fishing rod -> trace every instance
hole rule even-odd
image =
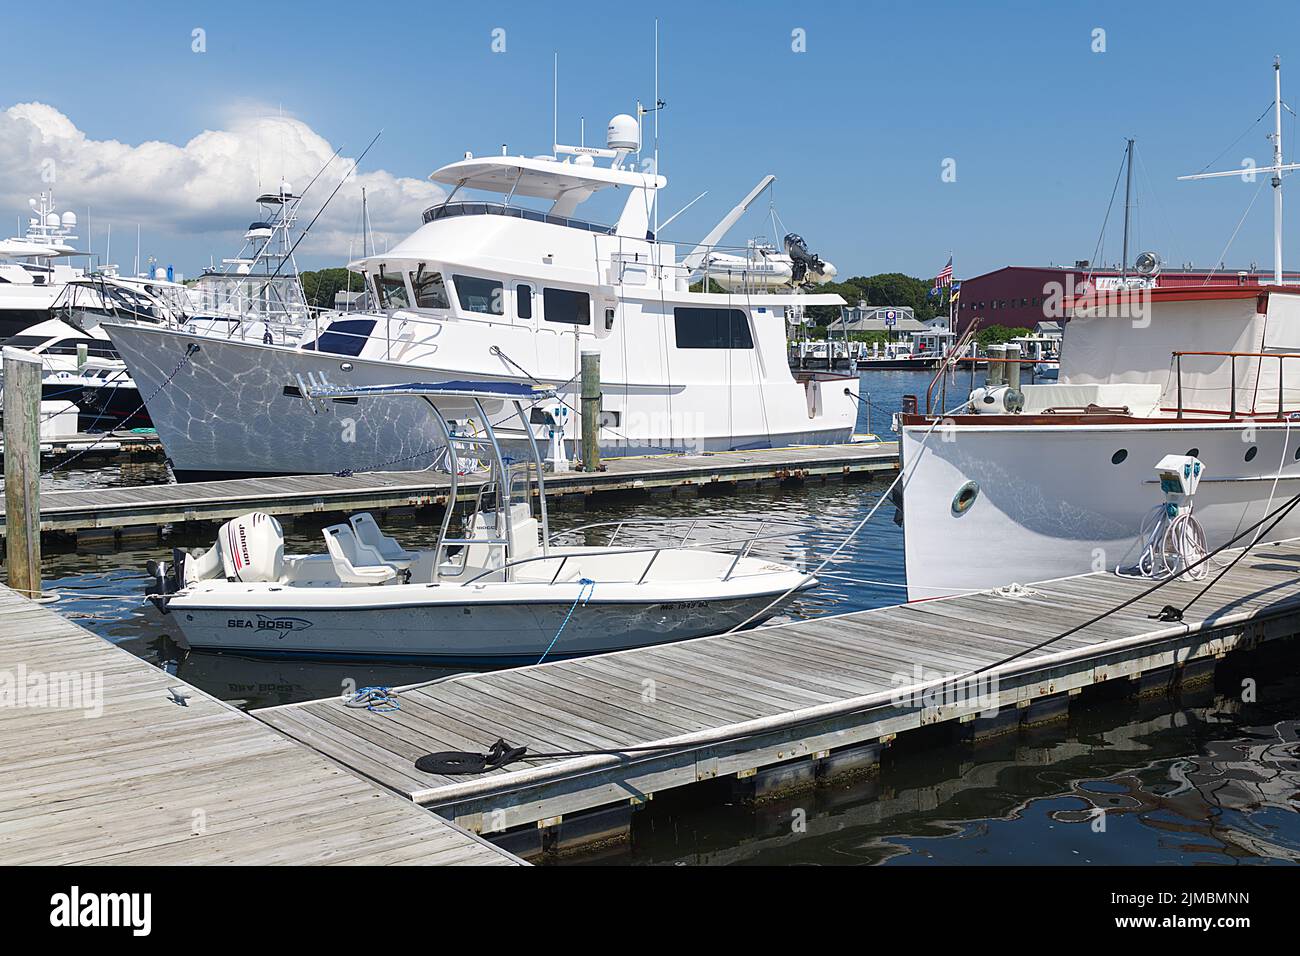
[[[383,130],[377,132],[358,157],[353,161],[349,170],[336,186],[324,203],[299,235],[270,277],[271,281],[278,276],[285,263],[291,259],[297,247],[307,235],[343,185],[349,180],[361,162],[382,134]]]

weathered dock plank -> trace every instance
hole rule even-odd
[[[162,525],[190,521],[222,521],[257,509],[277,516],[447,504],[448,476],[430,471],[255,478],[167,485],[46,491],[41,497],[41,531],[66,532]],[[606,471],[592,473],[566,472],[546,476],[547,494],[564,495],[711,487],[743,482],[765,482],[895,473],[899,465],[896,442],[828,446],[805,446],[708,454],[606,459]],[[477,493],[480,481],[471,476],[461,479],[459,494],[465,501]]]
[[[154,864],[231,863],[512,864],[518,859],[325,758],[300,743],[5,588],[0,588],[0,773],[0,855],[7,863]],[[37,689],[73,688],[67,676],[75,673],[89,678],[86,695],[43,701],[30,695]],[[189,696],[184,706],[173,703],[170,687]]]
[[[387,715],[347,708],[335,699],[258,710],[254,715],[294,736],[305,728],[328,726],[330,732],[299,738],[394,790],[481,833],[554,822],[564,815],[647,798],[656,791],[802,758],[820,759],[843,748],[888,741],[898,733],[944,721],[973,719],[1074,693],[1101,681],[1132,678],[1300,632],[1300,546],[1300,540],[1259,545],[1191,609],[1184,622],[1166,623],[1151,617],[1167,604],[1183,605],[1203,587],[1204,581],[1178,581],[1078,633],[1035,650],[1037,645],[1140,593],[1152,584],[1103,573],[1030,584],[1027,590],[982,592],[506,671],[467,675],[401,689],[402,711]],[[424,774],[414,768],[415,757],[434,750],[485,750],[499,737],[535,752],[664,746],[659,751],[527,760],[477,777]],[[978,689],[989,697],[965,702],[923,695],[942,677],[953,678],[984,667],[993,682]]]

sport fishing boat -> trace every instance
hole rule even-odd
[[[382,532],[368,513],[325,528],[323,553],[286,556],[282,528],[270,514],[251,513],[221,526],[216,544],[205,553],[175,552],[173,566],[153,565],[159,590],[149,598],[176,622],[188,646],[251,655],[408,659],[474,664],[527,663],[686,639],[767,621],[796,593],[817,583],[810,574],[751,553],[756,543],[779,536],[769,521],[726,541],[694,542],[695,521],[680,534],[668,523],[636,520],[572,529],[584,543],[561,545],[550,532],[542,465],[536,442],[522,463],[505,456],[494,421],[511,414],[527,435],[530,407],[555,393],[513,383],[454,382],[379,386],[308,386],[305,403],[399,401],[423,408],[443,437],[449,501],[455,501],[461,475],[483,462],[476,502],[459,535],[452,535],[452,508],[446,509],[434,548],[410,551]],[[616,538],[639,539],[648,526],[666,539],[657,544],[616,543]],[[610,532],[605,544],[588,543],[601,529]],[[463,427],[470,418],[480,423],[472,436]],[[530,501],[535,488],[539,514],[533,516]]]
[[[1055,291],[1067,314],[1057,382],[1021,385],[1020,362],[989,366],[992,382],[950,408],[946,395],[926,396],[926,408],[901,415],[904,529],[908,594],[913,600],[1101,570],[1141,568],[1164,542],[1152,539],[1152,514],[1170,505],[1162,461],[1173,455],[1202,474],[1191,507],[1209,549],[1224,544],[1300,490],[1300,289],[1282,284],[1280,172],[1298,167],[1282,163],[1280,79],[1276,75],[1274,163],[1258,171],[1274,174],[1274,276],[1271,285],[1247,284],[1244,274],[1219,285],[1161,287],[1157,267],[1119,287],[1086,287],[1072,300]],[[1300,535],[1300,511],[1293,512],[1268,534],[1272,540]],[[1239,170],[1194,176],[1239,176]]]
[[[381,398],[361,408],[330,402],[316,415],[303,417],[300,381],[316,376],[355,386],[407,381],[477,380],[553,386],[569,415],[568,439],[577,436],[580,353],[599,352],[603,398],[599,439],[603,456],[846,442],[853,432],[859,408],[840,380],[796,380],[786,362],[787,322],[801,321],[806,306],[843,304],[839,295],[806,292],[834,272],[791,235],[783,259],[771,248],[754,263],[753,283],[746,282],[752,249],[727,259],[719,242],[773,177],[766,179],[684,255],[658,235],[656,206],[667,179],[639,168],[640,122],[622,114],[609,123],[606,148],[556,145],[548,155],[467,157],[436,170],[430,178],[450,188],[445,200],[423,211],[423,226],[393,248],[353,262],[381,311],[314,317],[296,344],[265,343],[254,336],[202,337],[183,327],[112,322],[108,330],[148,402],[150,414],[179,480],[246,475],[297,474],[424,467],[438,454],[437,431],[408,404]],[[597,197],[623,200],[617,220],[609,226],[577,218],[580,204]],[[523,434],[502,432],[508,446],[523,442]],[[528,198],[550,204],[544,209],[520,204]],[[489,201],[469,198],[474,190],[493,195]]]

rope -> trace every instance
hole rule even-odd
[[[595,581],[584,577],[580,579],[580,585],[579,592],[552,640],[536,663],[541,664],[549,654],[566,628],[570,619],[580,603],[586,605],[594,594]]]
[[[148,397],[143,400],[139,406],[93,442],[86,448],[76,454],[53,466],[47,471],[41,474],[40,477],[49,477],[92,451],[111,435],[114,430],[132,419],[169,384],[192,359],[193,355],[199,351],[199,346],[191,342],[186,348],[185,355],[171,372]]]
[[[364,707],[368,711],[375,713],[389,713],[399,711],[401,707],[400,702],[390,687],[378,686],[367,686],[357,690],[349,700],[345,702],[345,707],[357,709]]]
[[[730,634],[747,626],[783,602],[798,589],[815,579],[816,575],[836,558],[840,553],[866,525],[885,502],[890,500],[890,494],[909,472],[905,465],[884,491],[865,517],[863,517],[838,546],[812,571],[807,573],[788,589],[761,609],[723,633]],[[936,415],[923,436],[914,462],[919,459],[936,427],[947,418],[947,415]]]
[[[424,755],[415,761],[415,768],[424,772],[452,775],[481,773],[525,759],[558,759],[591,756],[619,756],[638,753],[685,753],[744,740],[757,735],[751,731],[741,731],[686,745],[668,743],[618,748],[529,753],[527,746],[515,747],[500,739],[486,753],[444,752]],[[941,684],[960,687],[960,683],[988,670],[1000,667],[1066,638],[1118,612],[1155,592],[1199,564],[1203,563],[1273,519],[1264,535],[1286,517],[1300,502],[1300,493],[1288,502],[1178,574],[1162,580],[1140,593],[1062,633],[1000,660],[973,670],[954,679],[946,677]],[[1207,591],[1254,546],[1253,541],[1213,580],[1185,606],[1184,611]],[[823,723],[827,718],[821,714],[796,721],[786,727],[787,731]],[[1167,617],[1167,613],[1181,614],[1175,609],[1167,607],[1159,614],[1150,616],[1164,620],[1182,620]],[[845,711],[845,716],[861,713],[864,709]],[[598,768],[582,771],[582,775],[597,772]]]

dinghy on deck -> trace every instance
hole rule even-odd
[[[796,568],[751,554],[757,543],[789,535],[767,520],[720,541],[696,541],[697,523],[636,520],[575,528],[587,537],[609,532],[603,545],[558,545],[549,528],[542,464],[529,419],[532,404],[555,393],[512,383],[459,382],[357,387],[311,386],[309,401],[403,396],[426,402],[447,445],[448,501],[455,501],[465,463],[486,463],[484,478],[461,536],[451,535],[452,508],[446,510],[434,548],[410,551],[383,532],[369,513],[323,529],[323,552],[309,555],[285,554],[283,530],[273,516],[255,512],[222,525],[215,545],[205,553],[176,553],[172,568],[157,567],[158,591],[150,599],[174,619],[190,647],[260,655],[423,660],[462,664],[528,663],[687,639],[761,623],[816,580]],[[514,416],[527,437],[530,461],[513,462],[505,456],[492,423]],[[616,539],[643,539],[650,531],[660,540],[650,545],[615,544]],[[478,424],[472,438],[458,427],[471,418]]]

